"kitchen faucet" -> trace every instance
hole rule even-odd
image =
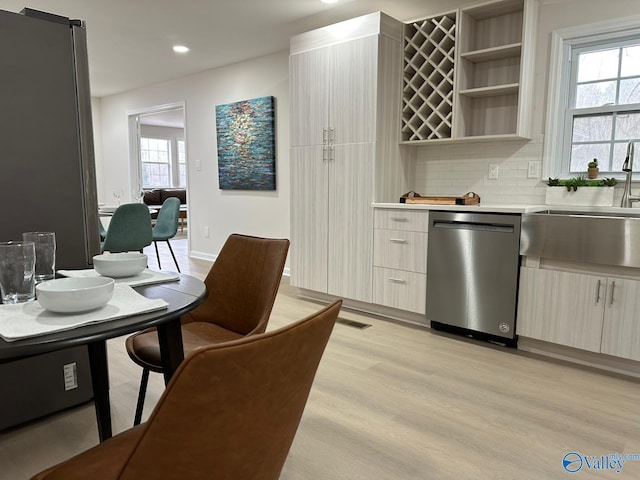
[[[621,207],[625,207],[628,208],[632,207],[632,203],[635,202],[640,201],[640,196],[631,195],[631,181],[633,165],[634,150],[634,146],[633,141],[630,141],[627,146],[627,155],[624,161],[622,169],[623,172],[626,172],[626,177],[624,190],[621,203]]]

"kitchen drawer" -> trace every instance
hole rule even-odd
[[[426,296],[426,274],[405,271],[378,267],[374,267],[373,280],[373,302],[377,304],[421,314],[425,314]]]
[[[427,243],[428,233],[396,230],[391,230],[375,229],[374,234],[374,266],[404,270],[420,273],[426,273]]]
[[[374,224],[375,228],[422,232],[428,232],[428,210],[390,209],[382,209],[378,208],[374,210]]]

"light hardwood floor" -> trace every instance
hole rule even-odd
[[[388,479],[551,479],[567,477],[562,467],[562,456],[571,451],[597,456],[613,453],[640,454],[640,382],[505,348],[345,311],[341,312],[343,318],[372,324],[363,330],[337,323],[318,371],[300,427],[281,477],[285,480]],[[0,434],[0,480],[28,479],[30,475],[98,443],[93,404],[88,404]],[[122,337],[108,342],[114,433],[131,426],[141,370],[126,357]],[[319,304],[298,299],[285,278],[275,304],[269,330],[314,313]],[[640,478],[640,461],[626,463],[621,474],[583,469],[574,478]],[[211,264],[185,258],[186,241],[173,241],[183,271],[203,278]],[[151,377],[144,416],[148,415],[164,388],[159,374]],[[173,261],[165,257],[162,264],[169,270]],[[149,265],[153,268],[155,255],[151,249]]]

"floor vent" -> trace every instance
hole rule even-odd
[[[337,322],[341,324],[359,329],[365,329],[372,326],[371,324],[368,324],[352,320],[347,319],[340,317],[338,317]]]

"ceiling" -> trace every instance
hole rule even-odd
[[[86,21],[87,31],[91,88],[93,96],[101,97],[181,77],[190,74],[286,50],[291,36],[316,28],[363,14],[380,10],[402,21],[406,21],[436,13],[446,12],[470,0],[341,0],[337,3],[329,5],[317,0],[187,0],[182,2],[173,0],[0,0],[0,9],[17,12],[27,7]],[[176,54],[171,50],[174,44],[184,44],[192,50],[186,54]]]
[[[170,109],[162,111],[156,113],[144,114],[139,115],[139,121],[141,125],[147,125],[167,127],[178,128],[184,128],[184,109],[180,108]]]

